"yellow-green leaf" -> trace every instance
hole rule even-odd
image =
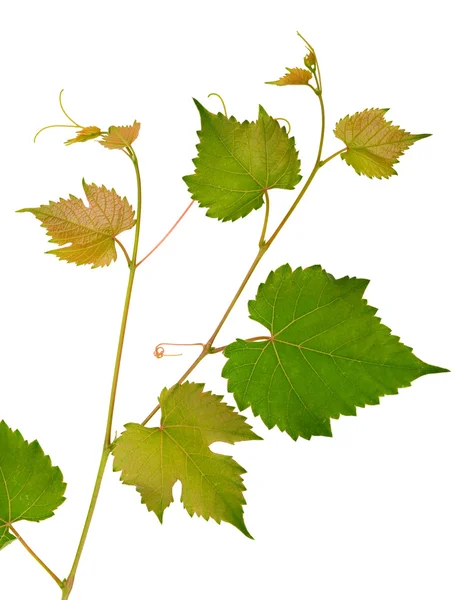
[[[275,81],[266,82],[266,83],[280,86],[291,85],[307,85],[311,78],[312,74],[309,70],[303,69],[299,67],[289,68],[286,69],[288,72],[279,79]]]
[[[100,127],[92,126],[82,128],[78,131],[75,137],[70,139],[65,142],[65,145],[70,145],[75,143],[84,142],[98,137],[101,133]]]
[[[162,522],[164,510],[173,502],[172,489],[179,479],[182,484],[182,502],[190,515],[196,514],[206,519],[229,522],[249,537],[243,518],[244,492],[243,478],[244,469],[229,456],[216,453],[209,448],[213,442],[223,442],[232,444],[236,442],[261,439],[251,429],[243,417],[221,401],[222,397],[203,390],[203,384],[185,383],[162,391],[159,399],[162,415],[160,426],[151,428],[132,423],[126,425],[126,431],[116,440],[114,450],[114,470],[122,472],[121,477],[122,483],[135,486],[148,510],[154,512]]]
[[[383,118],[388,109],[368,109],[351,116],[347,116],[338,122],[334,131],[335,135],[346,144],[347,150],[340,155],[348,165],[352,166],[359,175],[363,174],[369,177],[386,178],[397,174],[393,166],[398,162],[398,158],[415,142],[432,134],[411,134]]]
[[[99,143],[109,149],[122,149],[128,146],[131,146],[133,142],[137,139],[140,129],[140,123],[134,121],[133,125],[129,126],[112,126],[108,128],[108,133],[103,135],[103,139]]]
[[[108,190],[105,186],[99,187],[94,184],[88,185],[83,180],[83,185],[88,201],[88,208],[80,198],[71,195],[68,200],[62,199],[58,202],[51,202],[47,205],[42,205],[38,208],[29,208],[23,209],[17,212],[29,212],[35,215],[42,223],[51,237],[50,241],[64,247],[47,252],[56,255],[59,259],[78,264],[92,264],[92,268],[109,265],[117,256],[115,245],[115,237],[120,233],[133,227],[135,223],[133,210],[126,198],[122,198],[113,190]]]

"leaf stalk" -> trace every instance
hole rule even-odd
[[[63,583],[58,577],[30,547],[21,536],[14,527],[10,523],[9,528],[11,532],[17,539],[27,551],[40,565],[52,578],[57,584],[61,588],[63,587]]]

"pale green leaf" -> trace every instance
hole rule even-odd
[[[88,208],[82,200],[71,195],[68,200],[62,199],[58,202],[51,202],[47,205],[42,205],[38,208],[31,208],[23,209],[17,212],[30,212],[40,221],[51,237],[50,241],[64,247],[47,252],[55,255],[61,260],[79,265],[86,264],[92,264],[93,268],[108,265],[117,258],[115,243],[116,236],[122,232],[130,229],[135,225],[134,212],[126,198],[121,198],[114,189],[110,190],[103,186],[99,187],[94,184],[88,185],[83,180],[83,185],[88,201]]]
[[[260,285],[256,299],[249,302],[250,317],[270,330],[270,338],[259,342],[238,340],[226,347],[224,354],[228,359],[222,374],[228,379],[228,390],[232,392],[241,411],[251,405],[254,415],[259,415],[270,429],[276,425],[295,439],[300,436],[308,439],[313,435],[331,436],[330,419],[345,415],[356,415],[356,407],[378,404],[381,396],[397,393],[399,388],[409,386],[411,382],[422,375],[447,371],[422,362],[375,315],[377,309],[370,307],[362,297],[369,281],[346,277],[337,280],[318,266],[293,271],[287,264],[270,274],[265,283]]]
[[[212,452],[209,447],[214,442],[235,442],[260,439],[251,429],[243,417],[221,401],[222,397],[203,391],[203,384],[187,383],[169,389],[164,389],[159,399],[162,414],[160,427],[147,427],[132,423],[126,425],[126,431],[116,440],[114,450],[114,470],[122,472],[121,479],[125,484],[134,485],[142,498],[142,502],[162,520],[164,511],[173,500],[172,488],[179,479],[182,484],[182,502],[190,515],[196,514],[206,519],[213,518],[216,522],[225,521],[231,523],[246,535],[250,536],[243,519],[244,489],[242,476],[246,471],[230,457]]]
[[[12,431],[3,420],[0,424],[0,550],[16,538],[9,531],[9,526],[20,520],[35,521],[41,521],[51,517],[64,500],[65,485],[60,468],[52,466],[50,458],[46,456],[37,441],[30,443],[25,441],[19,431]]]
[[[388,109],[369,109],[341,119],[337,124],[333,133],[346,144],[347,149],[340,157],[345,160],[348,165],[352,166],[359,175],[363,174],[369,177],[386,178],[397,174],[392,165],[399,163],[398,159],[413,143],[432,134],[411,134],[383,118]]]
[[[294,138],[289,138],[284,128],[261,107],[259,107],[258,121],[241,123],[233,117],[227,118],[222,113],[213,114],[195,100],[201,119],[201,129],[198,133],[200,141],[198,147],[198,157],[193,161],[196,167],[195,174],[184,177],[193,199],[198,201],[200,206],[208,208],[207,215],[224,221],[235,220],[262,206],[265,191],[276,188],[285,189],[294,189],[301,179],[300,173],[300,164]]]

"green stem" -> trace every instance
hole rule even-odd
[[[11,532],[28,552],[52,578],[57,584],[61,588],[63,587],[63,583],[55,574],[37,555],[30,547],[21,536],[13,526],[9,523],[9,529]]]
[[[266,243],[265,248],[268,249],[280,232],[288,220],[291,216],[303,197],[321,166],[321,158],[325,132],[325,110],[322,95],[317,95],[320,104],[321,116],[321,132],[319,146],[316,160],[313,168],[301,191],[292,205],[272,235]]]
[[[136,268],[140,231],[142,200],[142,191],[141,180],[137,157],[130,147],[130,156],[135,169],[137,185],[137,204],[136,225],[133,251],[129,267],[129,275],[120,330],[112,383],[104,441],[99,467],[89,507],[80,540],[69,576],[63,583],[63,591],[62,600],[66,600],[70,595],[92,520],[99,494],[106,466],[111,450],[112,426],[118,382],[128,316]]]
[[[265,234],[268,218],[268,203],[266,203],[266,212],[261,237],[262,244],[247,273],[220,321],[204,347],[201,353],[179,380],[177,385],[182,384],[189,375],[205,357],[212,352],[212,345],[251,277],[262,258],[282,229],[300,202],[321,166],[321,158],[325,133],[325,110],[322,96],[319,92],[317,95],[320,105],[321,115],[321,131],[319,145],[316,159],[312,170],[302,189],[294,202],[267,242],[264,241]],[[153,415],[159,409],[154,408]],[[324,163],[329,161],[332,157],[329,157]],[[150,416],[143,422],[145,423],[149,420]]]

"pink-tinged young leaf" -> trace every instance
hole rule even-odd
[[[133,126],[112,126],[108,128],[108,133],[103,135],[103,139],[99,143],[109,149],[122,149],[131,145],[138,137],[140,129],[140,123],[134,121]]]
[[[122,198],[113,190],[108,190],[105,186],[99,187],[94,184],[88,185],[83,180],[83,185],[87,198],[89,206],[85,205],[82,200],[71,195],[68,200],[62,199],[58,202],[51,202],[47,205],[42,205],[38,208],[29,208],[23,209],[17,212],[29,212],[35,215],[42,223],[51,237],[50,241],[64,247],[47,252],[55,255],[61,260],[79,265],[86,264],[91,264],[92,268],[109,265],[117,256],[115,245],[115,237],[122,232],[130,229],[135,225],[134,212],[126,198]]]

